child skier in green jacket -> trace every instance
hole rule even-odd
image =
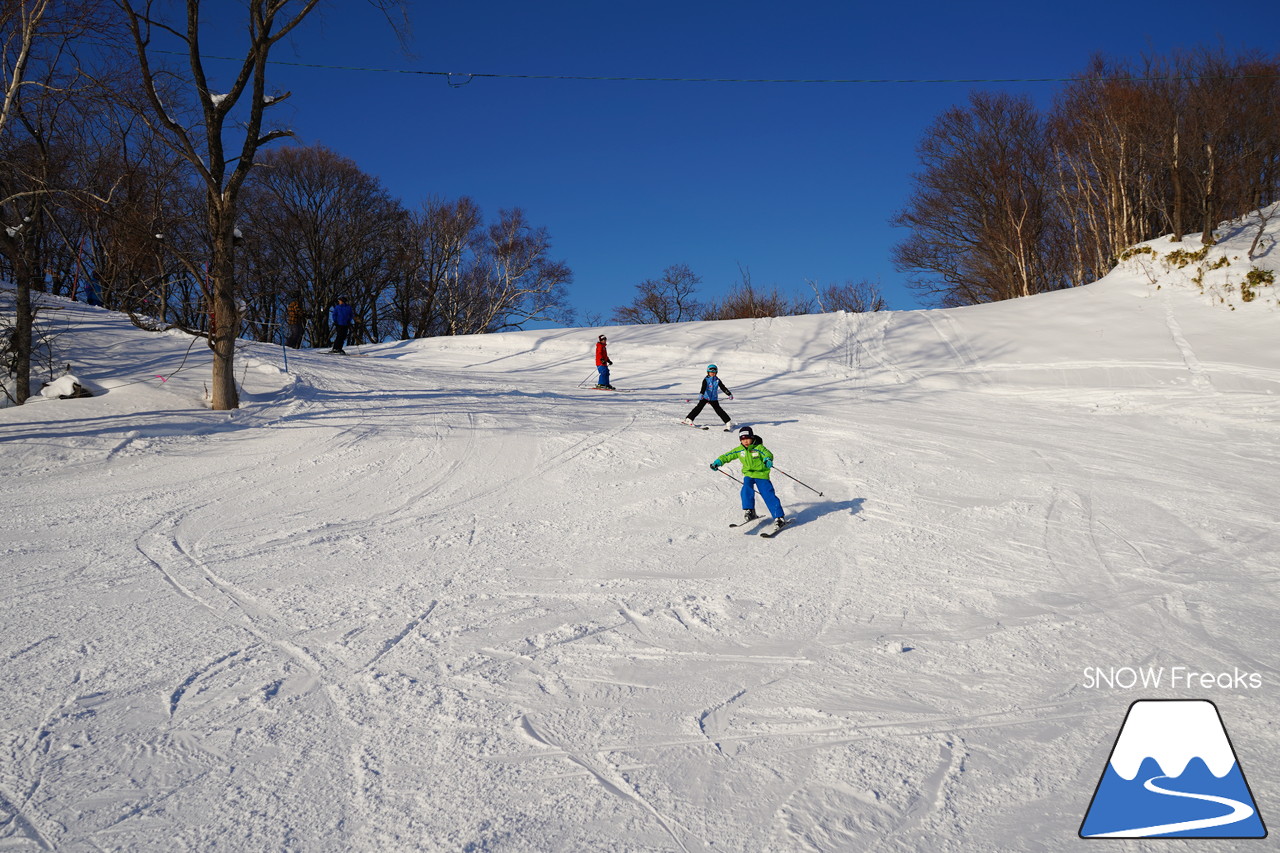
[[[742,464],[743,484],[740,493],[745,522],[759,517],[755,511],[755,492],[758,490],[775,522],[775,528],[780,528],[789,523],[769,478],[775,456],[763,444],[762,439],[754,433],[751,427],[745,426],[739,430],[740,446],[721,455],[710,466],[712,470],[718,470],[720,466],[737,458]]]

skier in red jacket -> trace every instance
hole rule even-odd
[[[616,390],[610,383],[609,367],[612,363],[608,356],[607,349],[607,337],[601,333],[598,338],[595,350],[595,362],[599,375],[599,379],[596,388],[606,390]]]

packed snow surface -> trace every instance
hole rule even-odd
[[[1280,267],[1273,238],[1248,260],[1254,227],[1242,225],[1211,251],[1205,270],[1164,262],[1165,240],[1089,287],[966,309],[547,331],[388,343],[332,355],[244,342],[236,359],[243,408],[215,413],[201,403],[209,377],[208,348],[179,333],[145,334],[114,313],[47,297],[41,317],[91,399],[45,399],[2,410],[0,666],[0,850],[620,850],[1061,850],[1072,844],[1131,702],[1182,697],[1215,702],[1264,819],[1280,814],[1279,637],[1280,311],[1273,285],[1245,303],[1239,287],[1250,267]],[[709,362],[735,395],[723,404],[776,454],[775,486],[793,524],[771,540],[740,527],[738,485],[708,464],[738,442],[706,411],[707,433],[680,426]],[[593,390],[592,344],[605,331],[619,394]],[[1233,842],[1203,840],[1196,850],[1229,850]]]

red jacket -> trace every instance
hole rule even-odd
[[[611,363],[607,353],[606,342],[601,341],[596,344],[595,357],[595,363],[597,367],[609,364]]]

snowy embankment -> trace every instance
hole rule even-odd
[[[202,408],[209,354],[180,335],[146,335],[104,310],[59,301],[46,313],[90,399],[45,400],[1,412],[4,600],[0,603],[0,849],[295,850],[1053,850],[1072,844],[1128,704],[1136,698],[1213,698],[1265,819],[1277,796],[1277,650],[1262,639],[1280,634],[1275,496],[1280,476],[1280,310],[1273,285],[1245,304],[1238,286],[1249,267],[1280,268],[1274,248],[1250,264],[1243,230],[1213,249],[1230,264],[1200,274],[1142,254],[1091,287],[972,309],[608,328],[618,395],[584,389],[596,330],[561,330],[377,345],[352,358],[303,351],[245,343],[239,360],[245,406],[231,414]],[[707,465],[734,437],[679,427],[707,363],[714,361],[735,396],[725,407],[777,453],[779,496],[796,524],[771,541],[727,528],[740,514],[736,485]],[[1144,691],[1097,683],[1095,668],[1259,673],[1261,685],[1208,689],[1189,682]]]

